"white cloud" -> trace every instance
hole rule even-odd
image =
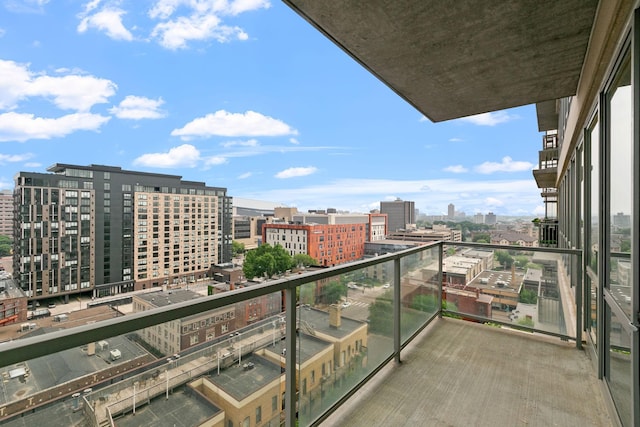
[[[249,139],[251,140],[243,141],[229,141],[219,144],[222,146],[226,148],[237,146],[244,147],[257,147],[259,144],[257,140],[255,139]]]
[[[214,166],[224,164],[228,162],[228,158],[221,156],[211,156],[213,157],[206,158],[205,161],[205,166]]]
[[[0,154],[0,164],[12,163],[25,161],[33,157],[33,153],[27,153],[23,154],[16,154],[12,155],[6,154]]]
[[[475,167],[474,170],[479,173],[484,174],[489,174],[497,172],[519,172],[523,171],[532,170],[534,165],[532,163],[524,161],[513,161],[511,157],[507,156],[503,158],[501,163],[493,162],[485,162]]]
[[[452,142],[463,142],[464,140],[460,138],[457,138],[453,137],[455,138],[451,138],[447,141]]]
[[[134,96],[129,95],[118,106],[110,109],[109,112],[119,118],[124,119],[131,119],[135,120],[146,119],[157,119],[166,117],[166,112],[159,109],[165,102],[160,98],[156,100],[144,97]]]
[[[38,168],[42,166],[42,164],[41,163],[33,162],[28,162],[24,164],[25,167],[32,168]]]
[[[481,126],[494,126],[498,124],[505,123],[516,119],[519,117],[516,115],[511,115],[504,111],[499,111],[495,112],[489,112],[462,118],[458,120]]]
[[[8,1],[4,2],[4,7],[8,10],[15,13],[44,13],[44,7],[50,0],[21,0],[19,1]]]
[[[261,9],[266,9],[270,7],[270,2],[267,0],[252,0],[212,1],[190,0],[156,0],[155,3],[148,13],[149,17],[153,19],[169,19],[181,6],[196,14],[205,14],[236,15],[246,12]]]
[[[316,172],[318,168],[310,166],[312,167],[294,167],[278,172],[274,177],[281,179],[285,179],[310,175]]]
[[[68,75],[60,77],[43,76],[33,79],[28,88],[27,94],[31,96],[40,96],[52,98],[52,102],[59,108],[64,109],[69,109],[84,112],[88,111],[93,105],[107,102],[109,97],[113,96],[117,87],[114,83],[106,79],[98,78],[91,76]]]
[[[449,166],[443,169],[443,171],[455,173],[463,173],[468,172],[468,169],[461,165],[451,165],[453,166]]]
[[[252,176],[252,172],[247,172],[245,173],[244,173],[238,176],[238,179],[246,179]]]
[[[19,101],[32,97],[42,97],[50,100],[59,108],[87,112],[94,104],[106,103],[109,97],[114,95],[117,86],[109,80],[86,75],[73,74],[61,76],[49,76],[42,74],[36,74],[30,71],[27,64],[19,64],[12,61],[0,60],[0,109],[9,110],[15,109]]]
[[[243,13],[261,9],[266,9],[270,7],[270,2],[265,0],[208,1],[195,0],[157,0],[148,13],[149,17],[160,21],[152,31],[151,37],[158,40],[161,46],[173,50],[187,48],[190,41],[198,41],[215,40],[222,43],[234,40],[248,40],[249,36],[242,28],[235,26],[230,26],[223,23],[223,17],[228,16],[236,16]],[[187,11],[183,14],[179,14],[178,11]]]
[[[5,30],[2,28],[0,28],[0,38],[1,38],[6,34],[6,30]]]
[[[500,207],[504,205],[504,202],[501,200],[497,198],[493,197],[489,197],[485,199],[485,201],[486,205],[490,207]]]
[[[295,138],[290,138],[289,141],[292,144],[298,145],[301,143]]]
[[[77,113],[64,116],[57,118],[46,118],[36,117],[32,114],[23,114],[12,112],[0,114],[0,141],[16,141],[23,142],[30,139],[48,139],[65,136],[71,133],[82,130],[97,130],[104,124],[108,122],[110,118],[96,114],[86,113]]]
[[[203,117],[197,118],[186,124],[183,128],[175,129],[171,132],[171,136],[178,136],[185,140],[200,137],[205,138],[213,136],[225,136],[229,137],[246,136],[274,136],[297,135],[297,130],[293,129],[288,125],[281,121],[268,116],[252,111],[248,111],[244,114],[240,113],[230,113],[224,110],[220,110],[212,114],[209,114]]]
[[[153,153],[145,154],[135,159],[132,164],[136,165],[150,167],[164,168],[195,167],[200,159],[200,153],[198,149],[192,145],[188,144],[182,144],[184,145],[172,148],[168,152],[162,153]]]
[[[78,15],[81,20],[77,28],[78,33],[83,33],[92,28],[105,33],[110,38],[116,40],[122,40],[129,41],[133,40],[133,34],[123,25],[122,18],[127,12],[117,7],[107,5],[97,12],[92,13],[99,5],[99,1],[93,1],[86,4],[84,12]]]
[[[541,205],[539,205],[534,209],[533,214],[537,216],[543,216],[546,214],[545,207]]]

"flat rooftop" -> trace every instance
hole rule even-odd
[[[339,328],[332,327],[329,323],[329,314],[324,311],[314,309],[310,307],[305,306],[301,309],[298,309],[298,320],[302,320],[315,331],[321,332],[335,338],[342,338],[352,333],[356,330],[364,325],[366,323],[345,317],[343,313],[341,316],[341,324]]]
[[[195,391],[191,390],[186,386],[182,386],[173,390],[169,395],[169,399],[166,400],[165,395],[161,395],[151,400],[149,404],[137,408],[134,416],[131,411],[123,417],[118,417],[114,419],[114,424],[120,427],[160,426],[187,427],[198,426],[208,419],[221,412],[221,409],[207,400],[202,398],[194,398]]]
[[[575,344],[528,333],[514,331],[453,319],[438,319],[403,350],[401,368],[392,362],[326,420],[325,424],[355,427],[414,425],[428,425],[489,427],[511,425],[552,426],[584,426],[609,427],[617,424],[609,417],[599,382],[591,366],[591,361],[585,351],[576,349]]]
[[[253,355],[250,355],[242,358],[241,364],[235,363],[228,368],[220,370],[220,374],[214,373],[208,376],[207,379],[238,401],[242,401],[250,395],[266,386],[268,384],[282,376],[281,370],[280,366],[267,360],[267,359]],[[245,365],[253,364],[253,368],[247,369]]]
[[[99,372],[112,366],[123,363],[148,353],[139,346],[122,335],[107,339],[107,344],[103,349],[96,345],[95,355],[88,356],[86,346],[74,348],[12,365],[7,366],[0,370],[3,380],[0,384],[0,404],[11,402],[22,399],[28,396],[78,378]],[[30,375],[11,378],[10,372],[15,369],[26,369],[27,367]],[[112,362],[109,358],[109,351],[116,349],[120,350],[122,357],[116,362]],[[33,335],[47,333],[47,328],[41,328],[32,332]]]
[[[303,364],[324,350],[333,346],[334,345],[315,337],[305,334],[298,334],[298,344],[299,342],[296,364]],[[286,342],[282,340],[277,342],[275,346],[269,346],[264,350],[280,355],[286,354],[282,351],[286,348]]]

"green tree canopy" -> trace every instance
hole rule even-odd
[[[415,297],[413,299],[410,306],[413,309],[419,310],[425,312],[433,312],[437,311],[438,302],[436,295],[429,295],[425,294],[423,295],[418,295]]]
[[[12,245],[11,238],[7,236],[3,235],[0,235],[0,256],[7,256],[11,254]]]
[[[381,296],[376,299],[369,307],[369,328],[372,333],[378,333],[389,336],[392,335],[393,319],[393,307],[391,303],[392,299],[391,292],[387,291]]]
[[[236,241],[232,241],[232,252],[234,257],[236,257],[241,254],[245,253],[245,245],[242,243]]]
[[[302,266],[307,267],[313,265],[317,265],[317,261],[312,257],[307,254],[297,254],[293,256],[293,265],[294,267],[298,267]]]
[[[293,259],[285,249],[280,245],[272,246],[268,244],[263,244],[256,249],[248,251],[246,254],[243,266],[244,275],[249,279],[256,277],[264,277],[265,275],[270,278],[277,274],[281,274],[293,267]]]
[[[347,295],[347,286],[339,281],[332,281],[325,286],[324,290],[325,300],[327,304],[334,304],[341,300],[342,297]]]
[[[506,251],[502,250],[497,250],[495,254],[497,260],[505,269],[509,269],[513,263],[514,261],[513,257]]]
[[[519,297],[519,301],[526,304],[536,304],[537,302],[537,296],[535,291],[529,290],[523,288],[520,293]]]

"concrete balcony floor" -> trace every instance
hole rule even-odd
[[[391,363],[324,422],[323,426],[371,427],[376,426],[614,426],[618,423],[611,419],[591,361],[584,350],[577,350],[574,343],[563,342],[556,338],[551,338],[452,319],[445,318],[437,320],[418,336],[402,353],[402,365]]]

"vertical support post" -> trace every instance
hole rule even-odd
[[[170,399],[169,398],[169,369],[167,368],[165,372],[166,380],[166,400]]]
[[[136,389],[137,381],[133,383],[133,415],[135,415],[136,407]]]
[[[437,287],[438,291],[437,302],[438,306],[437,308],[440,319],[442,316],[442,305],[443,283],[443,244],[441,241],[438,247],[438,269],[439,267],[438,274],[438,285]]]
[[[396,363],[401,363],[401,313],[400,306],[401,292],[401,288],[400,284],[401,280],[401,258],[394,258],[394,271],[393,294],[393,328],[394,350]]]
[[[296,332],[296,315],[296,288],[290,288],[285,291],[285,300],[286,334],[285,347],[286,351],[285,360],[285,423],[286,427],[295,427],[296,423],[296,343],[297,339]]]
[[[575,302],[577,312],[576,315],[576,348],[580,350],[582,349],[582,335],[583,319],[582,315],[583,305],[583,279],[582,271],[578,271],[575,275],[577,281],[576,285],[575,294],[576,301]],[[582,253],[576,255],[572,255],[572,258],[577,257],[576,263],[576,267],[581,270],[583,265],[582,260]]]

